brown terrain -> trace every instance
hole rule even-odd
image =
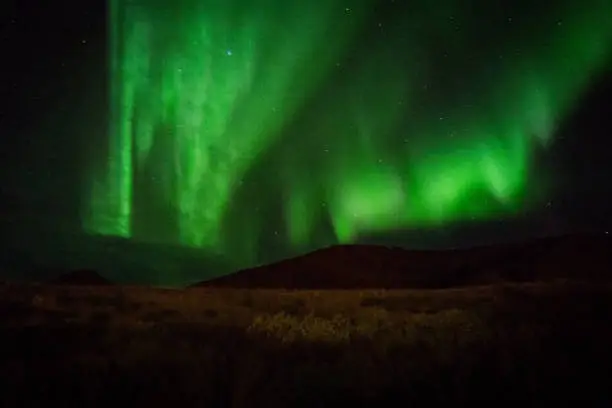
[[[331,247],[288,260],[261,267],[249,269],[194,285],[196,287],[273,288],[292,289],[361,289],[382,288],[386,289],[445,288],[509,282],[528,282],[537,280],[570,279],[597,281],[612,281],[612,239],[606,235],[561,236],[526,243],[501,245],[448,251],[412,251],[381,246],[352,245]]]
[[[87,269],[68,272],[49,281],[49,284],[54,285],[83,286],[105,286],[114,285],[109,280],[99,275],[96,271]]]
[[[90,407],[114,405],[165,406],[172,404],[232,407],[303,407],[349,404],[378,407],[399,404],[463,404],[479,402],[507,406],[553,403],[607,404],[611,399],[612,324],[611,240],[606,236],[570,236],[527,243],[456,251],[417,252],[371,246],[343,246],[329,248],[272,265],[256,268],[182,289],[114,285],[93,271],[75,271],[43,284],[0,284],[0,405],[5,406],[37,406],[57,404]]]

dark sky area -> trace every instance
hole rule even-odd
[[[335,243],[373,242],[410,247],[453,247],[588,230],[602,232],[612,230],[612,124],[612,3],[600,0],[550,2],[502,1],[493,5],[481,0],[425,2],[316,0],[305,5],[268,0],[220,2],[170,1],[132,2],[132,7],[111,6],[101,1],[70,2],[33,0],[4,4],[0,32],[2,52],[0,176],[0,229],[5,241],[27,253],[27,242],[58,241],[48,237],[115,236],[130,240],[194,248],[236,259],[237,267],[261,263]]]

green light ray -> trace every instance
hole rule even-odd
[[[346,6],[340,0],[300,2],[274,0],[198,1],[194,0],[114,1],[111,8],[112,89],[108,163],[105,170],[92,175],[85,228],[95,233],[161,240],[221,251],[254,260],[264,234],[284,229],[289,245],[296,250],[319,243],[318,224],[328,216],[338,242],[354,242],[362,234],[407,228],[427,227],[468,220],[483,220],[525,211],[525,195],[533,181],[534,150],[551,144],[557,127],[610,56],[612,49],[612,4],[608,1],[562,2],[549,11],[535,4],[513,26],[498,6],[474,0],[482,11],[471,13],[457,1],[416,2],[413,10],[386,17],[384,23],[368,20],[376,3],[365,1]],[[250,180],[261,186],[247,204],[234,201],[255,169],[266,169],[268,180]],[[270,226],[261,213],[280,200],[284,226]],[[146,229],[146,225],[176,224],[174,229]],[[227,214],[241,213],[241,222],[227,221]],[[269,159],[272,151],[282,159]]]

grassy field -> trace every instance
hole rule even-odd
[[[401,403],[464,403],[482,401],[498,404],[558,402],[607,403],[611,395],[612,286],[563,281],[553,283],[511,284],[447,290],[353,291],[304,291],[205,289],[168,290],[138,287],[81,287],[3,284],[0,288],[0,352],[1,398],[2,406],[64,404],[87,407],[120,404],[163,406],[179,403],[231,407],[329,406],[345,403],[379,406]]]

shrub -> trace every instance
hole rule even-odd
[[[265,314],[257,316],[252,323],[247,329],[249,333],[262,335],[277,339],[284,343],[289,343],[298,340],[302,340],[316,342],[329,342],[336,343],[350,340],[351,326],[350,322],[345,316],[337,315],[330,319],[314,316],[312,313],[302,317],[292,316],[284,312],[282,312],[272,315]]]

